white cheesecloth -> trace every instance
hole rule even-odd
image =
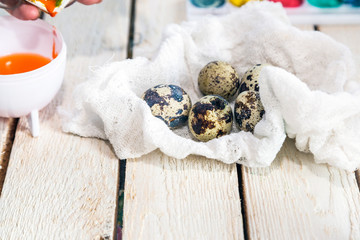
[[[355,68],[351,53],[348,48],[322,33],[314,31],[303,31],[291,25],[281,4],[268,2],[250,2],[229,15],[220,17],[210,16],[194,21],[170,25],[164,30],[162,43],[153,59],[141,57],[107,64],[99,68],[90,79],[80,84],[74,92],[74,104],[71,109],[61,110],[64,120],[62,130],[87,137],[95,137],[108,140],[112,145],[115,152],[120,159],[139,157],[158,148],[165,154],[175,158],[182,159],[191,154],[201,155],[228,163],[236,162],[250,166],[269,166],[279,151],[286,137],[295,138],[296,146],[300,151],[311,152],[317,163],[326,163],[344,169],[352,171],[360,166],[360,90],[359,83],[355,81]],[[239,131],[235,124],[231,134],[206,142],[200,142],[191,137],[187,125],[173,132],[160,119],[153,117],[148,106],[140,97],[149,88],[159,84],[173,84],[181,86],[190,96],[193,104],[202,96],[198,88],[197,77],[202,67],[214,59],[228,62],[238,71],[240,78],[247,69],[258,63],[267,63],[272,65],[263,68],[259,78],[260,96],[266,112],[263,119],[257,124],[254,133]]]

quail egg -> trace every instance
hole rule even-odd
[[[232,123],[233,119],[232,110],[228,102],[223,98],[219,96],[213,95],[208,95],[203,97],[197,102],[193,106],[190,111],[189,115],[189,119],[188,123],[190,131],[196,139],[205,142],[214,138],[217,138],[230,133],[232,127]]]
[[[158,118],[162,120],[166,123],[169,128],[173,129],[181,126],[185,124],[188,119],[188,115],[191,107],[191,100],[189,96],[181,87],[174,85],[169,85],[161,84],[149,89],[143,94],[142,98],[149,106],[153,115]]]
[[[249,90],[251,91],[244,91],[239,94],[235,101],[235,105],[234,109],[235,121],[237,122],[239,129],[248,132],[253,132],[256,124],[261,120],[265,112],[264,108],[260,100],[260,96],[258,92]]]
[[[219,61],[209,62],[205,67],[203,67],[199,74],[198,79],[198,85],[201,92],[205,95],[212,95],[210,94],[218,95],[226,99],[226,100],[230,100],[237,92],[239,88],[240,84],[239,76],[234,68],[229,64],[225,62]]]
[[[256,65],[247,70],[243,76],[240,83],[240,92],[246,91],[249,90],[259,91],[258,80],[259,76],[261,71],[264,66],[268,66],[268,64],[256,64]]]

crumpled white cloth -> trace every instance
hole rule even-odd
[[[156,55],[151,60],[141,57],[108,64],[99,68],[91,79],[79,85],[74,92],[74,108],[60,111],[64,117],[63,130],[86,137],[96,137],[109,140],[120,159],[139,157],[158,148],[165,154],[180,159],[192,154],[201,155],[228,163],[236,162],[250,166],[269,166],[280,149],[287,135],[295,139],[298,150],[313,153],[316,163],[327,163],[346,170],[354,170],[360,166],[360,94],[359,82],[350,80],[355,79],[354,63],[349,49],[320,32],[299,30],[291,25],[283,8],[278,3],[264,2],[251,2],[228,15],[221,17],[209,16],[197,21],[168,26],[164,32],[162,43]],[[169,83],[178,85],[185,89],[194,103],[202,96],[197,87],[197,76],[202,67],[212,60],[226,61],[234,66],[240,76],[249,68],[258,63],[268,63],[273,66],[264,67],[259,79],[261,99],[266,112],[263,119],[256,126],[254,134],[239,131],[234,123],[232,134],[203,143],[193,139],[186,126],[174,131],[170,130],[162,121],[152,116],[149,107],[140,97],[149,88],[161,83]]]

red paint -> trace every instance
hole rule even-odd
[[[39,68],[51,62],[51,59],[42,56],[38,54],[28,53],[17,53],[15,54],[8,55],[6,56],[0,57],[0,75],[6,75],[13,74],[22,73],[34,70]]]
[[[270,1],[277,2],[281,2],[284,7],[297,7],[301,5],[302,5],[303,1],[304,0],[272,0]]]

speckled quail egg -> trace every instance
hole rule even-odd
[[[240,92],[246,91],[248,90],[259,91],[258,79],[261,71],[264,66],[268,66],[268,64],[256,64],[256,65],[247,70],[244,74],[241,80],[240,85]]]
[[[253,91],[244,91],[239,94],[235,101],[234,111],[235,119],[238,125],[239,129],[248,132],[253,132],[256,124],[261,120],[265,112],[264,108],[260,100],[259,92]]]
[[[232,126],[233,117],[232,110],[228,102],[223,98],[219,96],[213,95],[208,95],[203,97],[197,102],[193,106],[190,111],[189,115],[189,119],[188,123],[190,131],[196,139],[205,142],[212,139],[217,138],[230,133]]]
[[[174,85],[169,85],[161,84],[149,89],[143,94],[142,98],[149,106],[153,115],[158,118],[162,120],[172,129],[179,127],[185,124],[188,119],[188,115],[191,108],[191,100],[189,96],[181,87]]]
[[[226,99],[226,100],[230,100],[237,92],[239,88],[240,84],[240,80],[238,75],[235,69],[229,64],[225,62],[219,61],[209,62],[205,67],[203,67],[199,74],[198,79],[198,85],[201,92],[205,95],[218,95]]]

